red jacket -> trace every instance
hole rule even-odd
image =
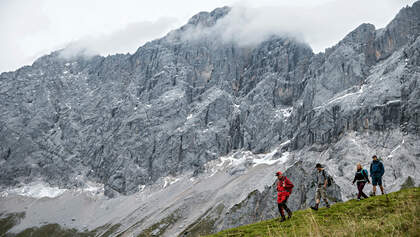
[[[285,176],[283,176],[281,180],[278,180],[277,185],[277,190],[279,195],[285,196],[289,196],[292,191],[292,189],[294,186],[290,180]],[[286,185],[283,185],[284,184]]]

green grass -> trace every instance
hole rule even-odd
[[[210,236],[216,237],[227,236],[231,237],[260,236],[328,236],[420,236],[420,188],[409,188],[390,194],[373,197],[362,201],[352,200],[346,202],[333,205],[330,209],[322,208],[317,212],[308,209],[295,212],[293,218],[281,223],[278,218],[235,228],[223,231]]]
[[[7,232],[17,224],[18,224],[21,219],[25,217],[25,213],[23,212],[21,213],[14,213],[4,214],[0,214],[0,236],[4,236]]]
[[[79,232],[75,229],[65,229],[60,226],[61,225],[55,224],[48,224],[40,227],[37,227],[29,228],[23,231],[16,235],[6,235],[6,236],[27,237],[44,237],[48,236],[61,237],[89,237],[94,235],[91,233],[86,232],[82,233]]]
[[[38,227],[34,227],[28,228],[18,233],[7,233],[14,225],[18,224],[19,220],[24,217],[25,213],[11,213],[0,219],[0,237],[44,237],[48,236],[61,237],[90,237],[99,236],[104,237],[115,236],[114,233],[120,226],[120,224],[112,225],[108,224],[97,228],[96,230],[80,232],[75,229],[64,228],[57,224],[48,224]]]
[[[215,226],[215,223],[222,213],[225,206],[222,204],[218,204],[214,209],[210,209],[205,212],[198,220],[186,228],[179,236],[199,236],[212,233]],[[211,215],[207,215],[214,210],[214,212],[215,216]]]
[[[152,236],[154,235],[152,233],[156,231],[156,234],[155,232],[154,236],[161,236],[164,232],[181,218],[180,214],[179,213],[180,210],[178,209],[176,210],[168,216],[164,218],[160,221],[159,222],[154,224],[148,228],[142,231],[137,237],[147,237]]]

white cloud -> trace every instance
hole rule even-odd
[[[133,52],[141,45],[148,41],[163,35],[173,28],[178,19],[175,18],[161,18],[154,22],[143,22],[131,23],[127,25],[122,29],[113,32],[109,34],[92,35],[84,37],[65,46],[65,48],[62,52],[62,56],[67,57],[71,57],[81,52],[88,55],[94,55],[98,54],[107,55],[129,52]]]
[[[219,37],[226,42],[235,42],[240,45],[255,45],[266,39],[272,35],[287,35],[308,43],[316,52],[322,51],[326,48],[332,46],[340,40],[347,34],[358,26],[363,23],[372,23],[378,28],[384,27],[397,13],[403,5],[404,1],[364,0],[340,1],[325,1],[321,4],[304,6],[279,5],[267,6],[255,6],[247,2],[241,2],[233,6],[232,10],[227,16],[222,19],[212,28],[198,27],[189,30],[185,37],[186,40],[199,39],[202,37],[215,36]],[[410,4],[414,1],[405,1]]]
[[[70,43],[76,48],[88,47],[90,51],[97,52],[103,55],[133,52],[145,42],[162,36],[171,29],[175,28],[186,22],[188,18],[200,11],[210,11],[215,8],[227,5],[235,5],[234,10],[218,27],[225,27],[222,37],[226,40],[235,40],[241,43],[247,44],[260,41],[270,34],[292,33],[300,36],[313,47],[315,51],[320,51],[338,41],[348,32],[364,22],[369,22],[381,27],[391,20],[402,6],[410,4],[415,0],[315,0],[261,0],[257,1],[219,0],[206,1],[188,0],[156,0],[152,1],[134,0],[124,0],[118,1],[105,0],[0,0],[0,72],[16,69],[26,64],[30,64],[38,57],[64,47]]]

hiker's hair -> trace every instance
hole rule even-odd
[[[362,170],[363,168],[363,167],[361,163],[357,163],[356,165],[358,169],[359,165]]]

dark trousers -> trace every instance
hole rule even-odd
[[[280,203],[278,203],[278,208],[280,213],[282,217],[285,217],[284,210],[286,210],[287,214],[288,212],[288,214],[290,218],[291,212],[291,211],[287,206],[286,204],[287,202],[288,197],[286,197],[286,199]]]
[[[368,197],[363,191],[364,185],[365,187],[366,182],[358,182],[357,185],[359,193],[358,193],[357,197],[359,200],[362,195],[363,197],[364,198],[368,198]]]

